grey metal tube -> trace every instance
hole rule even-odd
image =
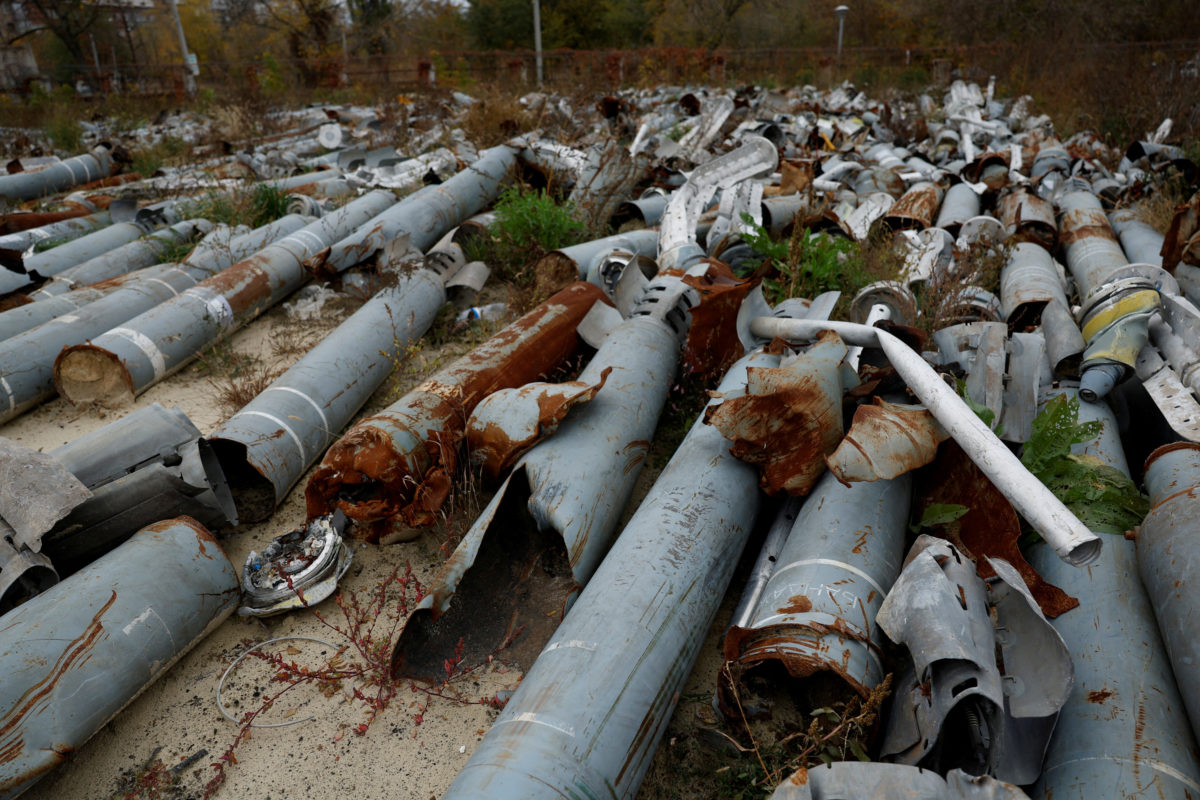
[[[428,250],[449,230],[490,205],[515,175],[517,166],[516,151],[507,145],[485,150],[478,160],[441,184],[425,187],[369,220],[354,231],[343,234],[321,259],[321,269],[324,274],[338,273],[371,257],[386,244],[402,235],[409,235],[412,246],[422,251]]]
[[[564,259],[574,265],[581,279],[586,279],[592,264],[599,258],[615,250],[622,250],[652,259],[657,253],[659,231],[648,229],[616,234],[553,251],[547,254],[539,261],[539,265],[547,265],[551,260],[558,261]]]
[[[257,185],[274,189],[281,192],[285,192],[294,188],[322,182],[343,176],[342,170],[336,167],[298,174],[289,177],[262,181]]]
[[[0,249],[23,252],[31,248],[37,248],[40,243],[60,243],[77,238],[111,223],[112,219],[110,212],[106,210],[95,214],[63,220],[52,224],[0,236]]]
[[[833,330],[849,345],[880,348],[917,398],[923,403],[1022,516],[1050,543],[1061,558],[1075,566],[1086,565],[1097,557],[1102,546],[1101,539],[1085,527],[1050,491],[1028,472],[1016,457],[922,358],[895,336],[880,329],[852,323],[759,317],[751,321],[751,333],[769,341],[778,336],[793,341],[814,340],[822,330]]]
[[[1146,223],[1131,209],[1125,208],[1109,212],[1108,218],[1130,263],[1141,264],[1149,264],[1162,268],[1161,250],[1164,242],[1164,235]]]
[[[62,191],[73,186],[105,178],[111,173],[113,164],[108,147],[98,146],[88,153],[66,159],[39,170],[6,175],[0,175],[0,196],[19,201],[28,200]]]
[[[20,258],[24,274],[11,270],[0,271],[0,294],[17,290],[32,284],[36,278],[47,278],[52,276],[142,237],[147,233],[147,228],[137,222],[118,222],[46,251]]]
[[[42,302],[32,302],[0,312],[0,342],[55,318],[72,312],[81,307],[101,298],[110,292],[107,288],[97,288],[85,287],[59,296],[48,298]]]
[[[1196,531],[1200,529],[1200,506],[1195,501],[1200,482],[1200,445],[1188,441],[1157,448],[1146,462],[1145,481],[1152,508],[1138,530],[1136,546],[1139,571],[1182,696],[1194,735],[1200,735],[1200,689],[1194,679],[1195,665],[1200,663],[1200,639],[1196,635],[1196,622],[1200,617],[1200,602],[1191,587],[1195,578],[1197,558]]]
[[[1035,242],[1052,251],[1058,240],[1058,227],[1055,219],[1053,206],[1049,202],[1038,196],[1022,190],[1005,195],[998,201],[998,215],[1009,237],[1019,235],[1027,240]]]
[[[681,341],[667,324],[646,316],[635,316],[614,328],[577,380],[594,387],[610,369],[606,382],[592,400],[570,412],[552,436],[535,445],[513,466],[512,475],[463,538],[402,630],[392,659],[395,673],[417,677],[438,676],[446,659],[462,651],[467,663],[475,663],[497,649],[517,626],[525,629],[508,651],[520,662],[539,653],[580,591],[588,583],[611,544],[619,520],[634,487],[675,373]],[[550,577],[551,586],[537,586],[518,565],[532,560],[541,565],[535,575]],[[496,570],[512,579],[474,579],[480,572],[493,576]]]
[[[162,230],[120,246],[59,273],[38,289],[38,295],[51,296],[64,294],[77,287],[81,287],[107,280],[143,267],[154,265],[172,246],[189,241],[211,230],[213,224],[203,219],[193,219],[177,223]]]
[[[527,799],[576,797],[633,798],[637,791],[749,535],[760,503],[756,470],[730,455],[728,441],[713,427],[697,421],[500,716],[442,799],[519,797]],[[718,389],[727,398],[744,393],[748,366],[777,366],[778,357],[756,352],[732,365]]]
[[[442,280],[433,271],[421,269],[399,277],[397,284],[384,290],[361,307],[273,383],[208,437],[234,489],[240,521],[257,522],[268,518],[308,467],[319,458],[392,370],[397,355],[429,328],[446,298]]]
[[[725,638],[725,658],[748,670],[779,662],[795,680],[831,673],[844,680],[847,688],[864,698],[887,674],[879,654],[884,638],[874,618],[901,569],[911,494],[911,475],[843,486],[832,473],[824,474],[805,503],[775,564],[775,569],[748,624],[730,629]],[[786,680],[773,682],[771,694],[788,695],[797,688]]]
[[[1084,302],[1098,288],[1107,281],[1113,272],[1129,263],[1105,214],[1098,198],[1089,191],[1074,191],[1063,195],[1059,202],[1061,210],[1060,235],[1065,248],[1067,266],[1076,282],[1080,301]]]
[[[84,345],[76,345],[63,351],[55,363],[55,382],[61,394],[74,404],[96,401],[115,403],[128,402],[136,395],[189,363],[205,345],[225,336],[299,288],[309,278],[303,262],[395,202],[391,192],[375,191],[316,221],[165,302]]]
[[[958,230],[965,221],[980,214],[980,197],[967,183],[958,183],[948,189],[945,194],[936,222],[935,227],[947,230],[953,235],[957,235]]]
[[[6,755],[0,767],[0,797],[13,798],[71,755],[232,612],[240,595],[238,574],[213,535],[186,517],[157,523],[137,533],[128,543],[6,615],[0,635],[0,669],[6,677],[0,684],[0,747]]]
[[[1003,317],[1015,331],[1040,324],[1042,312],[1048,302],[1057,302],[1067,308],[1067,300],[1063,286],[1050,254],[1040,245],[1029,242],[1019,242],[1012,249],[1001,275],[1001,304]]]
[[[1138,579],[1135,544],[1119,536],[1109,536],[1100,558],[1084,570],[1068,568],[1042,544],[1029,549],[1029,562],[1047,580],[1081,601],[1079,607],[1050,621],[1070,648],[1076,678],[1068,702],[1062,709],[1049,747],[1042,776],[1029,795],[1036,800],[1088,800],[1099,797],[1193,797],[1200,793],[1200,765],[1179,692],[1155,624],[1152,607]],[[1104,403],[1080,403],[1080,421],[1103,420],[1101,437],[1072,449],[1096,456],[1128,475],[1113,414]]]
[[[188,290],[237,259],[262,248],[264,240],[270,241],[297,230],[303,221],[299,216],[282,219],[218,246],[196,251],[183,263],[148,268],[144,279],[136,280],[86,305],[17,334],[0,342],[0,422],[6,421],[54,394],[54,362],[64,347],[81,344]],[[38,307],[50,306],[52,302],[37,302],[6,312],[1,318],[16,311],[21,313],[10,325],[17,328],[22,322],[36,322]]]
[[[764,198],[762,202],[762,213],[763,227],[775,235],[782,234],[786,227],[792,223],[799,212],[808,207],[809,201],[805,194],[801,193]]]

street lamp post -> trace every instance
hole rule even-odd
[[[190,96],[195,94],[196,90],[195,77],[198,71],[194,56],[189,52],[176,0],[168,0],[175,22],[180,43],[184,67],[184,85],[186,93]]]
[[[838,25],[836,55],[836,67],[840,77],[841,60],[843,40],[844,24],[845,19],[850,9],[847,5],[840,5],[835,8],[835,13],[838,19]]]
[[[539,0],[532,0],[535,45],[536,63],[536,75],[538,87],[541,88],[543,83],[543,69],[542,38],[540,16],[540,4]]]

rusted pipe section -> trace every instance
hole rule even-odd
[[[1067,568],[1045,545],[1035,545],[1028,553],[1030,563],[1045,579],[1080,600],[1080,606],[1050,621],[1068,645],[1074,665],[1075,683],[1060,716],[1047,753],[1043,774],[1030,795],[1037,800],[1090,800],[1097,797],[1187,797],[1200,795],[1200,764],[1180,693],[1155,622],[1153,608],[1139,580],[1135,544],[1119,536],[1109,536],[1100,558],[1084,570]],[[1072,447],[1076,453],[1094,456],[1128,475],[1115,419],[1105,403],[1079,403],[1079,422],[1098,420],[1104,424],[1099,438]]]
[[[0,175],[0,196],[11,200],[24,201],[56,193],[74,186],[109,176],[115,166],[109,147],[101,145],[87,153],[60,161],[38,170]]]
[[[750,323],[750,332],[768,341],[778,337],[791,341],[814,341],[822,330],[833,330],[849,345],[880,348],[910,389],[1021,514],[1042,536],[1062,559],[1075,566],[1086,565],[1097,557],[1102,546],[1100,538],[1089,530],[1039,481],[1031,475],[1016,457],[922,358],[894,335],[880,329],[852,323],[756,317]]]
[[[76,217],[0,236],[0,251],[16,251],[13,255],[2,254],[7,262],[17,254],[72,240],[96,230],[113,222],[111,209]]]
[[[200,245],[181,264],[168,264],[147,268],[141,277],[67,314],[56,316],[43,324],[38,324],[0,342],[0,422],[10,419],[54,394],[54,365],[63,348],[78,345],[113,329],[164,302],[181,296],[201,281],[226,268],[235,260],[258,251],[271,242],[297,230],[303,225],[303,217],[286,217],[239,237],[214,241],[207,247]],[[37,302],[0,314],[0,330],[38,322],[41,308],[50,306],[52,302]]]
[[[59,211],[39,212],[16,212],[0,215],[0,235],[4,236],[84,216],[95,213],[97,208],[78,203],[67,209]]]
[[[554,800],[566,797],[625,798],[635,796],[749,535],[760,505],[756,469],[730,455],[728,442],[715,428],[697,421],[479,747],[445,793],[442,800],[501,797]],[[776,367],[779,357],[757,351],[732,365],[717,390],[725,399],[742,395],[749,367]]]
[[[331,446],[305,489],[309,519],[340,509],[355,523],[354,534],[375,542],[389,533],[393,525],[412,527],[431,524],[449,490],[467,418],[480,399],[499,389],[523,385],[551,371],[580,346],[576,328],[596,302],[608,303],[601,290],[591,284],[575,282],[448,367],[438,372],[380,413],[360,421]]]
[[[312,262],[319,274],[328,275],[339,273],[376,255],[387,243],[407,234],[413,247],[422,251],[428,250],[448,231],[493,203],[503,189],[515,176],[517,167],[516,151],[510,146],[499,146],[483,152],[478,160],[441,184],[426,187],[407,197],[352,231],[345,234]]]
[[[913,186],[895,202],[883,217],[883,221],[892,231],[909,229],[922,230],[932,225],[936,214],[942,203],[943,191],[939,185],[931,182],[922,182]]]
[[[733,664],[732,675],[743,688],[737,696],[764,698],[768,706],[739,709],[727,685],[719,694],[722,710],[736,721],[743,710],[749,716],[771,716],[773,707],[794,704],[803,715],[826,702],[804,688],[810,684],[826,687],[836,684],[835,694],[849,692],[864,698],[887,674],[881,659],[882,637],[874,618],[901,567],[911,495],[911,476],[842,486],[832,473],[825,473],[805,503],[777,559],[773,573],[748,619],[725,633],[724,658]],[[753,692],[743,690],[752,684]]]
[[[1020,190],[1003,195],[998,202],[998,216],[1008,236],[1019,240],[1032,242],[1040,245],[1049,251],[1053,251],[1058,243],[1058,229],[1052,204],[1039,196]]]
[[[59,273],[40,287],[36,293],[43,298],[64,294],[76,288],[92,285],[157,263],[161,256],[174,246],[191,240],[212,230],[213,224],[203,219],[192,219],[177,223],[162,230],[120,246]]]
[[[1002,314],[1012,330],[1022,331],[1041,324],[1042,312],[1048,303],[1058,303],[1064,308],[1068,307],[1064,286],[1050,254],[1040,245],[1028,242],[1019,242],[1012,249],[1001,274],[1001,298]]]
[[[194,520],[183,517],[145,527],[123,546],[6,615],[0,630],[0,666],[6,678],[0,684],[0,797],[13,798],[69,757],[232,612],[240,595],[238,575],[215,538]]]
[[[666,323],[648,316],[636,316],[615,327],[577,380],[584,385],[604,384],[592,399],[569,413],[553,435],[536,444],[514,465],[512,473],[448,560],[401,633],[393,657],[394,674],[437,679],[445,660],[461,653],[466,663],[480,663],[518,629],[522,631],[505,650],[527,670],[608,551],[624,508],[634,488],[675,372],[681,340]],[[477,453],[488,447],[510,447],[514,438],[504,426],[492,424],[470,440]]]
[[[240,521],[257,522],[267,519],[303,474],[323,453],[393,369],[403,351],[429,328],[446,298],[442,279],[432,270],[420,269],[398,274],[396,284],[385,289],[361,307],[259,395],[216,430],[209,438],[226,474],[230,475]]]
[[[74,404],[93,402],[125,405],[138,394],[189,363],[205,345],[229,334],[300,287],[309,278],[303,262],[395,202],[391,192],[374,191],[272,244],[255,255],[236,264],[86,344],[65,349],[55,363],[55,383],[62,395]]]
[[[1200,689],[1193,680],[1194,666],[1200,662],[1200,639],[1196,635],[1196,622],[1200,617],[1200,602],[1190,587],[1195,578],[1197,560],[1196,531],[1200,529],[1200,505],[1195,501],[1200,485],[1200,444],[1180,442],[1157,448],[1147,460],[1145,470],[1146,489],[1150,497],[1151,509],[1138,530],[1136,541],[1137,561],[1141,578],[1183,698],[1193,733],[1200,737]]]

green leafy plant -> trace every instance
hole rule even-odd
[[[764,294],[769,303],[775,304],[791,297],[813,297],[827,291],[841,291],[846,301],[874,278],[863,266],[857,244],[849,240],[824,236],[813,237],[807,229],[797,227],[789,240],[776,240],[748,214],[742,213],[742,220],[750,230],[740,233],[742,239],[774,266],[777,274],[763,281]]]
[[[922,530],[933,528],[951,523],[964,515],[969,511],[968,507],[957,504],[946,504],[934,503],[925,507],[920,519],[908,527],[913,534],[919,534]]]
[[[491,228],[491,241],[481,243],[485,252],[477,254],[505,278],[521,286],[532,286],[536,277],[531,266],[545,253],[581,242],[586,234],[586,227],[573,216],[573,207],[568,203],[559,205],[544,191],[514,186],[505,190],[494,207],[498,218]]]
[[[1058,395],[1034,419],[1030,441],[1025,444],[1021,460],[1024,466],[1044,484],[1086,525],[1094,531],[1120,534],[1139,524],[1149,510],[1149,502],[1128,476],[1094,456],[1071,454],[1071,447],[1093,439],[1101,433],[1104,425],[1099,421],[1078,423],[1079,399],[1073,396]]]

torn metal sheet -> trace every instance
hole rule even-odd
[[[811,341],[827,330],[835,332],[853,346],[879,347],[912,392],[934,415],[943,426],[1043,538],[1052,545],[1059,556],[1072,565],[1084,565],[1095,559],[1103,545],[1100,538],[1088,529],[1039,481],[1030,474],[1016,457],[924,360],[898,337],[882,329],[844,322],[757,317],[750,324],[751,333],[769,342],[777,337],[790,341]]]
[[[936,773],[904,765],[867,762],[835,762],[800,770],[783,781],[771,795],[770,800],[842,800],[846,798],[870,798],[874,800],[1028,800],[1027,795],[1018,787],[987,776],[973,776],[961,770],[951,770],[944,779]]]
[[[43,550],[63,574],[78,569],[126,539],[134,531],[161,518],[187,515],[212,530],[228,529],[237,523],[236,512],[224,474],[211,450],[191,421],[178,409],[167,410],[155,402],[48,453],[92,490],[92,497],[77,506],[43,537]]]
[[[773,368],[755,367],[750,369],[745,394],[709,406],[704,415],[704,422],[713,426],[726,438],[734,443],[730,451],[736,458],[761,467],[761,487],[769,494],[783,492],[793,495],[807,494],[825,469],[822,458],[834,451],[842,437],[842,396],[846,388],[842,366],[848,350],[837,334],[821,334],[816,344],[786,365]]]
[[[957,364],[966,374],[965,387],[970,400],[992,412],[993,426],[1002,418],[1007,358],[1007,328],[1002,322],[971,322],[949,326],[934,332],[933,339],[939,350],[940,360],[943,365]],[[1033,374],[1035,392],[1039,371]]]
[[[998,558],[1009,563],[1020,575],[1045,616],[1053,618],[1078,606],[1080,602],[1046,581],[1028,564],[1018,545],[1022,534],[1020,519],[1011,505],[956,443],[951,442],[942,447],[932,467],[918,475],[916,508],[925,508],[933,505],[962,506],[966,511],[956,519],[936,526],[935,532],[952,543],[974,561],[980,578],[988,581],[996,576],[987,559]]]
[[[679,698],[758,513],[755,469],[731,457],[719,431],[697,421],[570,611],[483,740],[443,796],[444,800],[489,796],[547,800],[566,796],[627,797],[635,795]],[[747,367],[777,360],[759,351],[733,365],[717,389],[729,399],[741,393],[747,379]]]
[[[1041,800],[1091,800],[1097,797],[1200,797],[1200,759],[1182,699],[1154,617],[1154,610],[1139,578],[1135,543],[1118,536],[1109,536],[1100,558],[1085,570],[1071,568],[1052,556],[1050,549],[1040,544],[1028,549],[1029,562],[1044,577],[1080,600],[1081,605],[1051,622],[1070,648],[1076,680],[1047,752],[1043,774],[1030,795]],[[1080,403],[1080,420],[1102,420],[1100,437],[1071,447],[1074,453],[1093,454],[1128,475],[1114,416],[1104,403]]]
[[[12,528],[0,518],[0,617],[58,583],[59,576],[53,564],[47,556],[32,551],[26,547],[13,545],[14,534]]]
[[[590,401],[603,386],[610,372],[602,372],[597,383],[574,381],[556,384],[535,382],[514,389],[502,389],[487,396],[476,406],[467,422],[465,436],[471,462],[483,469],[484,473],[494,479],[508,469],[529,449],[542,439],[554,434],[565,416],[574,406]]]
[[[732,689],[723,680],[718,694],[721,710],[732,719],[770,717],[780,705],[795,705],[794,711],[804,715],[830,702],[829,692],[842,697],[848,692],[863,699],[883,680],[882,639],[874,618],[901,567],[910,498],[910,477],[844,487],[830,474],[820,480],[796,518],[758,600],[742,620],[727,630],[723,647],[725,660],[733,663],[729,674],[738,684],[735,700]],[[785,677],[772,667],[785,668]],[[835,689],[826,678],[836,681]]]
[[[925,407],[917,405],[894,404],[876,396],[873,404],[863,404],[856,409],[850,429],[834,451],[824,459],[828,469],[842,484],[894,479],[933,461],[940,443],[950,436]]]
[[[1138,530],[1136,540],[1139,571],[1182,694],[1194,734],[1200,732],[1200,692],[1189,678],[1193,664],[1197,662],[1197,639],[1194,633],[1195,621],[1200,615],[1194,594],[1188,590],[1196,562],[1195,532],[1198,526],[1196,497],[1200,486],[1200,446],[1192,442],[1180,442],[1157,448],[1146,461],[1145,481],[1152,508]]]
[[[900,676],[881,751],[882,758],[942,772],[959,768],[972,775],[988,774],[1022,786],[1037,779],[1057,715],[1067,699],[1073,683],[1072,661],[1064,641],[1045,619],[1017,571],[1000,559],[988,559],[998,580],[989,587],[977,575],[973,562],[945,540],[923,535],[918,538],[875,620],[891,640],[906,646],[914,664]]]
[[[1162,358],[1154,347],[1147,345],[1139,355],[1135,368],[1135,373],[1158,409],[1172,429],[1183,438],[1195,442],[1200,442],[1200,404],[1189,388],[1183,385],[1178,376]]]
[[[398,675],[437,679],[445,659],[460,651],[465,663],[478,663],[507,641],[506,655],[528,669],[555,630],[578,592],[584,587],[608,550],[641,468],[676,369],[680,343],[673,330],[660,320],[638,315],[616,328],[580,375],[580,382],[589,385],[608,375],[603,387],[593,399],[570,413],[553,436],[538,443],[518,461],[513,473],[464,537],[401,632],[392,661]]]
[[[42,537],[74,509],[92,497],[91,491],[57,459],[50,455],[33,450],[4,437],[0,437],[0,517],[12,530],[12,543],[18,548],[25,548],[36,553],[42,549]]]
[[[743,355],[745,349],[738,331],[738,323],[741,309],[746,299],[761,283],[760,275],[744,279],[736,277],[730,268],[722,262],[713,261],[697,266],[681,279],[684,285],[695,290],[698,300],[689,308],[690,318],[684,354],[684,370],[705,377],[721,376],[731,364]]]
[[[544,375],[577,349],[580,340],[574,330],[596,301],[607,302],[600,289],[590,284],[576,283],[554,296],[445,369],[439,371],[382,412],[362,420],[331,446],[305,489],[309,519],[340,509],[356,524],[352,534],[375,542],[396,523],[409,526],[430,524],[448,493],[467,417],[482,398],[499,389],[522,385]]]
[[[296,609],[314,606],[334,593],[338,583],[352,562],[352,552],[341,537],[347,519],[339,512],[308,521],[304,526],[274,538],[260,554],[253,550],[248,554],[242,570],[243,605],[238,614],[245,616],[266,617]]]
[[[1054,300],[1042,308],[1041,326],[1046,345],[1046,351],[1053,374],[1059,378],[1079,378],[1083,355],[1086,345],[1081,332],[1065,302]]]
[[[0,638],[0,662],[5,678],[0,684],[0,751],[6,755],[0,768],[0,797],[13,798],[67,759],[233,611],[239,594],[237,573],[214,537],[201,526],[186,517],[159,522],[141,530],[120,548],[6,615]]]

